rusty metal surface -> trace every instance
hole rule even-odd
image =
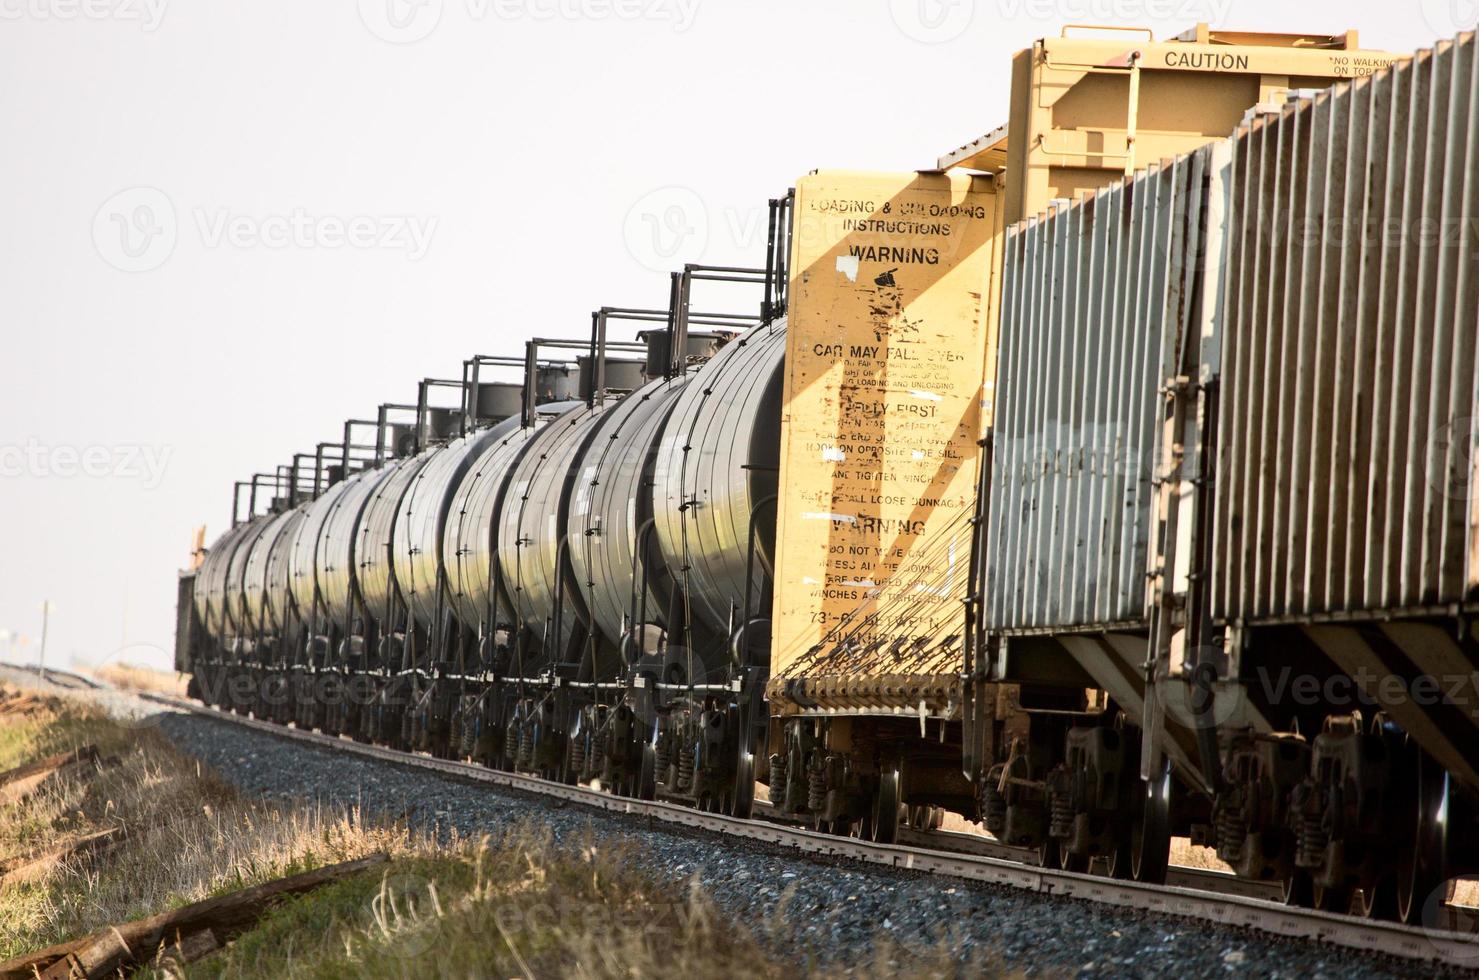
[[[959,674],[970,551],[968,528],[976,497],[977,455],[987,397],[982,387],[993,326],[991,284],[1001,227],[997,186],[992,178],[965,175],[821,171],[797,181],[785,374],[770,693],[774,701],[793,693],[803,704],[838,697],[855,706],[914,684],[851,684],[884,676]]]

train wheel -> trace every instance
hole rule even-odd
[[[1138,881],[1155,884],[1164,884],[1168,870],[1171,838],[1170,831],[1170,814],[1173,779],[1170,763],[1166,760],[1160,777],[1145,784],[1144,798],[1132,826],[1130,853],[1133,878]]]
[[[924,831],[939,829],[943,822],[943,808],[921,805],[910,805],[907,809],[909,825],[915,830]]]
[[[642,747],[639,773],[635,779],[634,796],[645,801],[655,800],[655,751],[653,746],[649,743],[644,742]]]
[[[1351,911],[1356,915],[1385,921],[1400,921],[1396,881],[1388,875],[1369,884],[1365,884],[1355,893]]]
[[[1412,924],[1420,923],[1427,898],[1447,880],[1447,835],[1450,785],[1448,774],[1423,755],[1418,760],[1417,810],[1410,859],[1404,866],[1399,862],[1396,895],[1397,912],[1402,921]]]
[[[1059,868],[1061,861],[1061,845],[1058,839],[1051,837],[1046,837],[1036,848],[1039,866],[1045,868]]]
[[[1315,904],[1314,885],[1308,872],[1299,868],[1294,868],[1282,882],[1282,900],[1285,905],[1295,907],[1314,908]]]
[[[754,755],[747,740],[742,737],[739,744],[734,783],[728,795],[730,801],[726,811],[740,819],[749,819],[753,816],[755,779],[754,766]]]
[[[1090,866],[1090,858],[1076,854],[1060,845],[1058,849],[1059,865],[1061,870],[1081,874],[1088,873]]]
[[[1353,906],[1355,888],[1351,886],[1329,887],[1317,884],[1313,888],[1313,906],[1319,910],[1344,914],[1351,913]]]
[[[891,844],[896,842],[900,821],[900,788],[901,782],[899,769],[895,768],[881,775],[873,798],[873,803],[867,823],[870,839],[879,843]]]

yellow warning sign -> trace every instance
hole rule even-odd
[[[998,199],[989,178],[969,175],[821,172],[801,179],[796,189],[777,524],[777,557],[772,653],[773,693],[785,679],[809,675],[831,638],[847,628],[851,642],[861,639],[848,617],[893,580],[913,583],[899,613],[889,617],[889,641],[922,638],[960,622],[967,581],[969,533],[960,533],[973,514],[978,448],[982,427],[995,244],[999,233]]]

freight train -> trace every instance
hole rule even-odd
[[[1479,547],[1474,461],[1479,313],[1475,161],[1479,72],[1472,34],[1407,59],[1358,49],[1354,36],[1237,35],[1200,28],[1174,40],[1047,38],[1015,59],[1011,123],[912,175],[813,172],[774,202],[763,269],[688,267],[672,276],[666,310],[600,309],[586,341],[530,340],[523,358],[472,357],[458,379],[423,381],[416,400],[346,424],[341,438],[235,487],[247,509],[181,579],[177,664],[203,701],[300,726],[748,817],[762,786],[774,811],[828,831],[893,841],[903,821],[934,826],[948,809],[1064,868],[1161,881],[1174,835],[1210,846],[1241,875],[1283,883],[1289,902],[1418,922],[1455,872],[1475,866]],[[692,313],[695,282],[748,282],[764,293],[756,313]],[[650,324],[630,343],[607,342],[608,321]],[[487,383],[482,371],[515,368],[521,383]],[[440,387],[458,392],[456,407],[431,405]]]

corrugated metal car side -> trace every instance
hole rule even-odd
[[[1187,234],[1201,218],[1206,150],[1153,166],[1135,178],[1010,229],[1007,233],[990,515],[990,576],[986,628],[999,631],[1077,627],[1143,621],[1146,614],[1146,576],[1154,513],[1153,462],[1162,401],[1159,391],[1187,311]]]
[[[1473,538],[1472,471],[1476,387],[1475,342],[1479,327],[1479,274],[1475,267],[1476,119],[1479,85],[1472,34],[1373,77],[1348,84],[1243,127],[1233,141],[1235,183],[1225,316],[1224,417],[1217,488],[1213,615],[1240,622],[1415,608],[1462,601],[1473,584],[1468,562]]]

